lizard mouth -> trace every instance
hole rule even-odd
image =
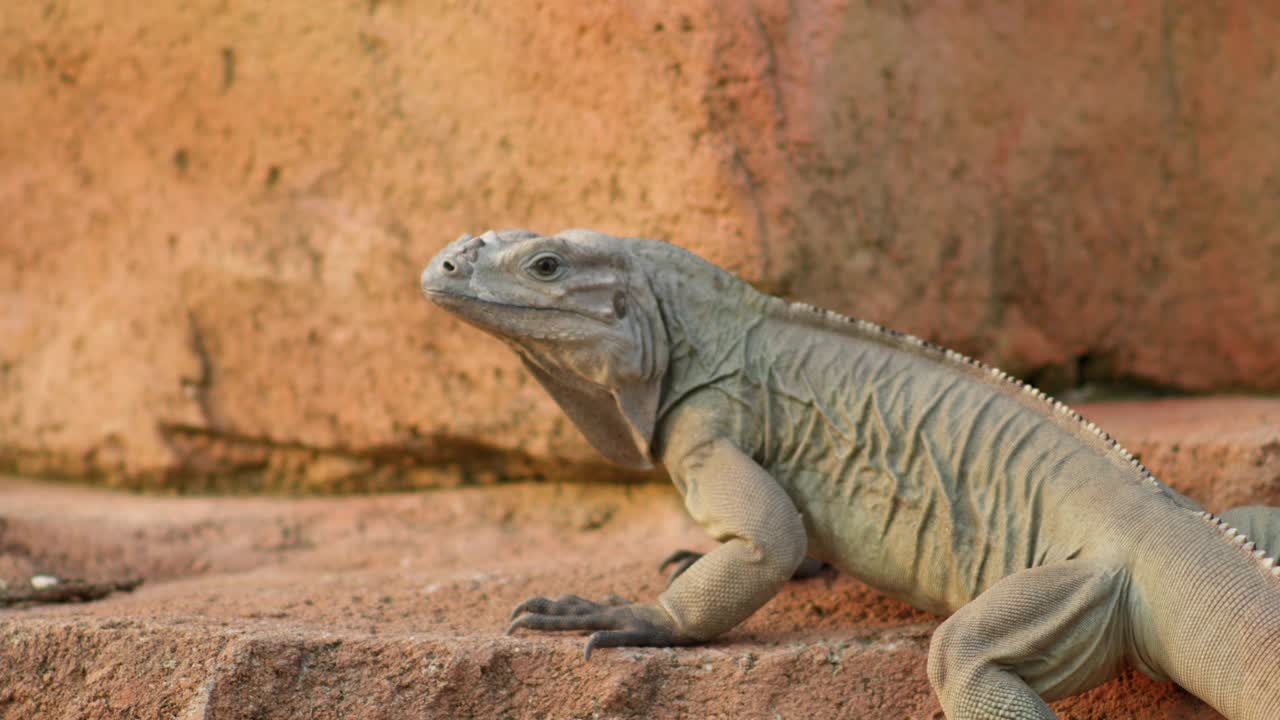
[[[593,323],[600,323],[598,319],[572,309],[514,304],[479,298],[474,296],[446,290],[424,289],[424,295],[432,302],[465,322],[493,335],[509,340],[562,340],[568,337],[564,327],[573,326],[581,328],[583,320]]]
[[[429,300],[450,312],[474,323],[482,323],[488,326],[510,323],[494,323],[502,317],[499,313],[517,317],[523,313],[528,313],[530,317],[538,316],[543,317],[553,316],[582,318],[595,323],[611,324],[611,320],[594,316],[587,312],[575,309],[514,304],[480,298],[474,296],[447,290],[424,289],[423,294]]]
[[[441,290],[427,289],[422,292],[428,299],[449,310],[471,306],[485,306],[520,311],[567,313],[576,314],[571,311],[556,308],[519,305],[484,299],[460,293]]]

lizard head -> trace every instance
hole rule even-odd
[[[426,298],[468,323],[496,337],[512,347],[589,441],[609,459],[638,470],[652,467],[651,443],[668,355],[660,317],[650,284],[627,249],[627,240],[579,229],[546,236],[523,230],[506,230],[473,237],[465,234],[438,253],[422,272],[421,287]]]

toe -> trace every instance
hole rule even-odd
[[[673,552],[663,559],[659,567],[659,572],[664,572],[668,566],[680,564],[686,564],[695,561],[704,554],[682,549]]]
[[[514,620],[507,628],[507,634],[511,634],[518,629],[523,629],[551,631],[594,630],[615,629],[618,623],[608,613],[598,612],[590,614],[558,615],[542,614],[524,614]]]

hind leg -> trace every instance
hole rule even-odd
[[[1276,557],[1280,550],[1280,508],[1264,506],[1242,506],[1223,512],[1220,517],[1229,525],[1241,531],[1269,556]]]
[[[1125,658],[1127,572],[1117,564],[1085,560],[1075,560],[1018,572],[1003,579],[942,623],[931,640],[928,664],[928,675],[949,720],[1054,720],[1056,716],[1042,698],[1055,699],[1080,692],[1114,677]]]

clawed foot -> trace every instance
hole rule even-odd
[[[656,606],[637,604],[615,595],[608,596],[603,602],[597,603],[575,595],[566,595],[553,599],[542,597],[530,598],[519,604],[512,613],[513,620],[505,632],[511,634],[518,629],[557,631],[592,631],[585,648],[585,655],[588,660],[596,647],[636,646],[670,646],[688,644],[693,640],[681,636],[675,629],[674,623],[664,610]]]
[[[704,554],[683,549],[674,551],[663,560],[659,567],[659,572],[665,572],[670,565],[674,568],[668,578],[668,585],[675,581],[678,577],[704,555]],[[828,563],[806,556],[792,575],[791,580],[803,580],[816,576],[831,567]]]

